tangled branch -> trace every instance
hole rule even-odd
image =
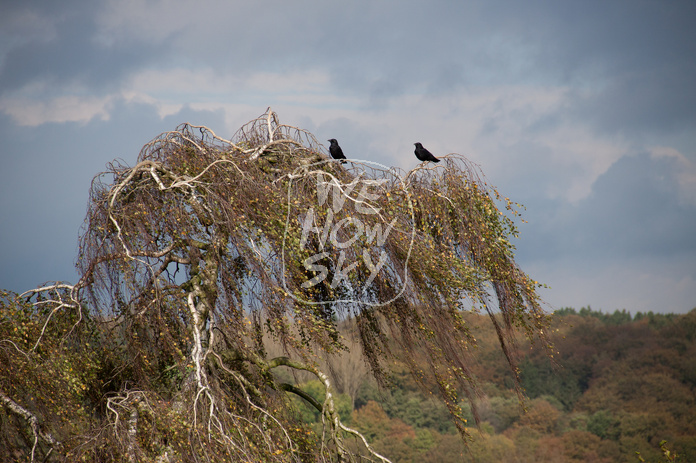
[[[57,282],[22,294],[44,322],[30,345],[6,339],[29,364],[49,337],[50,326],[69,314],[71,328],[61,332],[62,340],[94,361],[87,381],[66,370],[67,383],[92,382],[74,395],[96,408],[83,441],[65,454],[75,457],[108,450],[131,462],[141,459],[195,461],[243,460],[256,461],[343,461],[358,458],[386,462],[361,433],[342,423],[335,408],[332,384],[315,359],[347,349],[337,321],[353,323],[364,359],[379,384],[388,385],[390,361],[404,361],[424,389],[438,391],[463,436],[468,435],[460,406],[461,396],[471,399],[479,393],[468,362],[475,339],[461,314],[466,311],[488,311],[510,365],[516,371],[513,328],[522,326],[530,337],[542,336],[546,322],[536,290],[537,283],[517,268],[510,238],[518,234],[513,222],[495,205],[504,199],[486,183],[479,168],[457,154],[446,155],[439,165],[422,164],[408,173],[351,160],[345,166],[330,159],[311,133],[282,123],[271,109],[243,127],[228,141],[206,127],[183,124],[145,144],[133,168],[115,162],[92,182],[88,212],[81,237],[78,265],[82,276],[75,286]],[[323,431],[316,441],[307,439],[287,396],[295,394],[320,411]],[[320,403],[299,386],[278,380],[272,370],[281,366],[311,373],[322,383],[326,398]],[[26,412],[36,438],[57,446],[57,440],[40,433],[35,416]],[[286,355],[267,359],[267,339],[280,344]],[[351,435],[362,443],[365,455],[356,454],[345,442]],[[507,213],[516,214],[515,204],[505,198]],[[16,404],[6,395],[5,404]]]

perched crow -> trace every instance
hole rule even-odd
[[[330,139],[328,140],[331,144],[329,148],[329,151],[333,159],[340,159],[342,164],[346,163],[347,162],[343,160],[346,159],[346,158],[343,152],[336,139]]]
[[[421,161],[431,161],[436,163],[441,161],[436,158],[433,154],[423,147],[421,143],[418,142],[414,144],[416,147],[414,152],[417,158]]]

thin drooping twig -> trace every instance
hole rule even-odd
[[[420,386],[437,393],[466,437],[460,398],[474,398],[477,391],[468,360],[469,347],[476,343],[461,312],[468,310],[499,310],[502,322],[492,319],[504,353],[515,370],[513,328],[519,326],[543,338],[544,319],[533,281],[516,266],[509,238],[517,235],[514,225],[497,207],[498,192],[487,184],[479,167],[453,152],[438,165],[422,164],[407,173],[352,160],[346,167],[332,160],[310,132],[281,123],[271,108],[226,140],[204,126],[184,124],[143,146],[134,168],[114,162],[92,184],[88,213],[80,243],[80,279],[76,285],[51,284],[24,294],[36,297],[28,312],[43,317],[25,353],[13,339],[11,354],[31,364],[39,355],[38,347],[52,337],[51,324],[79,315],[68,335],[58,334],[72,346],[95,346],[109,355],[108,394],[93,385],[94,407],[107,410],[104,421],[85,432],[85,441],[132,461],[149,452],[147,458],[163,461],[173,445],[186,461],[237,459],[267,461],[298,461],[301,453],[316,453],[317,459],[364,459],[387,462],[358,431],[340,422],[331,380],[312,360],[349,348],[336,322],[351,319],[360,343],[360,354],[379,383],[385,385],[391,362],[405,363]],[[298,395],[320,411],[323,427],[314,448],[296,433],[286,394]],[[268,371],[281,365],[309,372],[323,384],[325,401],[314,400],[298,386],[277,381]],[[279,342],[287,356],[268,359],[264,337]],[[169,446],[137,447],[143,432],[150,438],[170,442]],[[365,445],[355,456],[345,440],[353,436]],[[185,424],[174,432],[151,423],[167,422],[174,428],[185,413]],[[70,381],[89,381],[71,373]],[[89,324],[82,334],[75,323]]]

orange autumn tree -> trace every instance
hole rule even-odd
[[[351,322],[365,362],[381,386],[389,384],[389,367],[395,359],[405,362],[420,386],[437,392],[464,438],[467,434],[460,403],[477,395],[476,382],[469,368],[475,336],[461,314],[468,311],[488,311],[516,380],[513,329],[522,328],[530,338],[542,337],[548,321],[539,304],[538,284],[516,266],[511,239],[518,235],[512,219],[518,206],[489,186],[478,169],[462,156],[450,153],[437,165],[425,163],[408,172],[354,159],[344,165],[329,159],[312,133],[282,124],[272,110],[242,127],[230,141],[217,136],[208,128],[185,124],[145,145],[134,167],[114,163],[93,181],[78,261],[81,277],[77,283],[48,285],[24,294],[21,301],[6,303],[33,320],[32,339],[15,339],[3,330],[4,339],[17,348],[2,347],[7,360],[30,368],[48,356],[41,343],[69,344],[86,351],[93,372],[79,377],[80,398],[93,413],[82,413],[73,427],[43,420],[52,404],[25,400],[10,383],[12,372],[0,378],[2,398],[27,412],[8,411],[32,447],[32,457],[41,453],[55,459],[117,461],[389,461],[370,447],[366,438],[342,422],[335,407],[332,381],[317,361],[348,349],[337,323]],[[297,420],[289,398],[295,394],[320,411],[324,431],[317,435]],[[309,372],[321,382],[325,391],[321,400],[274,374],[280,369]],[[284,356],[267,356],[268,341],[283,345]]]

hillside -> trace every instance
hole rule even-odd
[[[556,312],[552,324],[553,358],[549,359],[544,348],[520,342],[522,380],[526,395],[526,413],[520,406],[506,361],[500,352],[494,330],[488,326],[487,316],[471,314],[467,320],[478,334],[477,364],[474,370],[486,395],[480,399],[480,432],[472,431],[473,439],[465,449],[444,408],[421,391],[404,369],[393,377],[393,389],[381,392],[373,383],[366,382],[355,395],[350,422],[374,442],[377,450],[399,462],[430,462],[465,461],[490,462],[639,462],[637,451],[646,462],[666,461],[659,443],[666,439],[666,446],[678,455],[675,461],[696,461],[696,309],[685,315],[637,314],[633,317],[625,311],[605,314],[587,309],[563,309]],[[473,427],[474,417],[468,414]]]

